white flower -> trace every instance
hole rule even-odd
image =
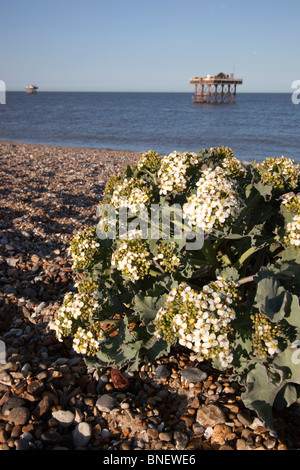
[[[233,291],[237,290],[237,284],[229,279],[219,277],[217,280],[202,288],[202,291],[198,293],[185,283],[180,284],[177,288],[172,289],[166,299],[164,307],[159,310],[154,323],[156,327],[156,336],[162,337],[171,344],[177,339],[179,343],[198,354],[201,359],[219,357],[223,365],[229,364],[232,360],[228,335],[231,330],[229,326],[231,321],[235,318],[235,312],[231,305],[232,303]]]
[[[274,339],[273,340],[267,341],[265,342],[267,349],[268,347],[268,352],[270,355],[274,355],[274,354],[279,352],[278,343],[278,341]]]
[[[184,152],[186,153],[180,153],[175,151],[167,156],[162,157],[161,166],[158,172],[158,176],[160,179],[160,194],[165,195],[173,191],[182,192],[186,189],[188,181],[187,171],[189,167],[198,165],[201,163],[201,159],[194,153]]]
[[[214,227],[221,226],[228,220],[235,220],[239,215],[244,206],[244,204],[238,195],[235,183],[228,177],[225,170],[217,166],[215,169],[210,169],[203,172],[201,177],[197,184],[197,193],[189,197],[186,204],[183,207],[183,216],[187,221],[190,226],[201,228],[209,234]]]
[[[287,237],[290,244],[297,247],[300,246],[300,214],[296,214],[293,218],[292,222],[288,223],[286,228],[287,230]]]

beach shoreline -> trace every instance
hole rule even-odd
[[[114,388],[109,368],[88,368],[82,357],[74,352],[69,341],[58,342],[49,326],[62,302],[66,292],[74,290],[75,276],[67,251],[71,240],[77,232],[96,223],[96,208],[102,197],[107,180],[127,164],[135,164],[141,155],[135,152],[84,149],[16,143],[0,141],[0,341],[4,342],[6,350],[6,363],[0,363],[0,450],[61,449],[124,450],[242,450],[263,449],[286,450],[288,442],[293,449],[298,447],[298,417],[291,415],[283,421],[279,436],[275,437],[268,432],[258,418],[243,406],[240,387],[230,376],[212,369],[204,362],[199,368],[207,374],[206,380],[197,382],[187,378],[189,372],[193,377],[195,364],[183,350],[174,350],[169,357],[159,359],[152,364],[142,364],[139,370],[128,375],[130,390],[121,391]]]

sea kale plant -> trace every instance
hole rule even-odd
[[[219,370],[228,370],[244,387],[242,398],[246,406],[256,411],[270,429],[274,427],[273,411],[300,402],[300,306],[300,167],[292,160],[284,157],[246,164],[236,158],[230,148],[203,149],[197,153],[172,153],[164,157],[153,151],[146,152],[135,166],[128,166],[108,181],[103,199],[99,202],[97,226],[87,228],[72,240],[69,253],[77,276],[76,292],[68,293],[56,315],[54,326],[59,340],[69,337],[73,338],[73,348],[88,360],[103,365],[134,369],[145,359],[151,362],[162,355],[166,356],[175,345],[185,348],[201,361],[206,360]]]

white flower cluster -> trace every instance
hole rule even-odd
[[[282,196],[282,204],[285,205],[288,211],[295,214],[291,222],[287,223],[286,228],[287,236],[286,234],[285,241],[290,245],[296,247],[300,247],[300,193],[295,194],[291,192]]]
[[[105,336],[102,330],[101,330],[96,333],[79,327],[76,332],[74,336],[73,343],[73,348],[77,353],[82,354],[95,354],[100,348],[101,343],[105,342]]]
[[[201,163],[201,159],[194,153],[180,153],[175,151],[170,154],[162,158],[161,166],[158,172],[158,176],[160,180],[160,194],[165,195],[169,194],[173,191],[182,192],[187,188],[188,179],[187,175],[187,171],[190,167],[199,165]]]
[[[150,150],[148,152],[143,154],[139,161],[138,160],[137,168],[141,171],[149,169],[151,171],[155,171],[159,168],[161,163],[161,158],[160,156],[157,152]]]
[[[169,241],[171,242],[166,242],[162,241],[158,246],[158,253],[152,259],[157,262],[165,272],[173,272],[180,263],[180,259],[176,254],[176,246],[175,242]]]
[[[92,227],[84,230],[73,238],[69,248],[68,253],[71,257],[73,261],[72,268],[84,268],[91,263],[93,259],[95,254],[100,246],[96,232],[96,228]]]
[[[261,324],[263,325],[258,325],[256,331],[258,336],[265,340],[264,341],[265,348],[268,354],[272,356],[280,351],[278,347],[278,340],[274,338],[270,338],[266,339],[262,338],[269,334],[270,329],[269,325],[267,325]]]
[[[57,311],[55,320],[52,324],[52,328],[55,330],[58,341],[62,341],[65,336],[66,337],[74,333],[77,329],[79,324],[85,322],[95,314],[100,307],[99,301],[100,297],[98,291],[90,293],[67,293],[64,298],[63,304]]]
[[[138,210],[144,209],[150,202],[151,193],[145,182],[136,178],[129,179],[124,179],[121,183],[117,185],[112,194],[110,203],[117,209],[122,207],[126,207],[134,213]]]
[[[268,158],[262,162],[256,164],[256,168],[260,174],[262,182],[266,184],[270,185],[276,188],[282,188],[286,185],[292,188],[296,188],[299,182],[300,170],[300,165],[296,164],[293,160],[283,156],[279,158]]]
[[[234,153],[231,148],[225,147],[224,146],[220,148],[214,147],[210,149],[214,154],[216,163],[214,166],[215,167],[219,166],[226,170],[227,174],[231,177],[235,179],[243,179],[247,173],[247,169],[245,164],[235,157],[234,158]]]
[[[256,356],[260,357],[272,356],[280,352],[278,339],[281,331],[279,325],[272,323],[264,314],[258,313],[251,316],[253,323],[252,341],[253,351]]]
[[[214,227],[220,227],[226,222],[234,220],[238,217],[241,211],[244,207],[244,203],[238,195],[235,183],[229,179],[225,170],[219,167],[203,171],[200,179],[197,183],[197,192],[188,198],[187,202],[183,207],[183,216],[191,227],[195,226],[201,228],[209,234]]]
[[[292,222],[288,223],[286,228],[287,230],[287,238],[290,244],[294,246],[299,247],[300,245],[300,214],[296,214],[293,218]]]
[[[231,174],[234,177],[245,177],[247,172],[247,170],[245,164],[235,157],[228,157],[223,160],[221,165],[227,172],[227,174]]]
[[[194,291],[191,287],[184,283],[170,292],[166,300],[165,306],[158,311],[155,321],[156,330],[155,335],[159,338],[164,338],[168,343],[173,344],[175,339],[182,345],[194,351],[201,358],[208,359],[217,357],[223,367],[227,367],[232,361],[233,357],[230,350],[230,342],[228,336],[231,331],[230,324],[236,316],[233,303],[237,296],[236,290],[238,285],[231,280],[224,278],[218,277],[216,281],[212,282],[208,285],[204,286],[200,293]]]
[[[120,241],[118,248],[112,253],[111,265],[121,272],[124,277],[128,278],[132,281],[137,281],[138,279],[142,279],[148,274],[152,261],[146,243],[140,238],[136,238],[129,232],[128,239]]]
[[[295,197],[299,200],[299,205],[300,203],[300,194],[295,195],[293,192],[291,192],[284,194],[280,199],[282,200],[282,204],[283,204],[288,207],[290,207],[289,206],[291,202]]]

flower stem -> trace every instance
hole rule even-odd
[[[253,282],[254,278],[254,276],[249,276],[247,277],[246,277],[242,279],[241,278],[238,282],[240,286],[241,285],[251,282]]]

